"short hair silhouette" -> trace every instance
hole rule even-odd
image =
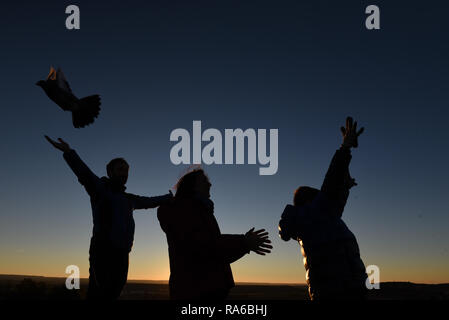
[[[110,161],[107,165],[106,168],[108,177],[110,178],[112,177],[112,173],[114,169],[117,165],[122,164],[122,163],[129,167],[129,165],[126,161],[125,159],[120,157],[121,158],[115,158]]]
[[[306,186],[300,186],[295,192],[293,202],[295,206],[301,206],[312,201],[317,195],[319,191],[318,189]]]
[[[198,168],[189,172],[180,178],[177,183],[175,187],[176,191],[176,197],[189,197],[194,195],[195,188],[197,180],[200,177],[205,177],[208,181],[209,179],[204,170],[200,168]]]

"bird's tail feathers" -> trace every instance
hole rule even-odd
[[[94,122],[95,118],[99,116],[100,108],[101,103],[99,95],[91,95],[78,100],[78,109],[72,112],[72,116],[73,124],[75,128],[80,128],[90,124]]]

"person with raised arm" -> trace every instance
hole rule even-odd
[[[125,192],[125,185],[128,178],[129,166],[124,158],[115,158],[108,163],[106,168],[108,177],[100,178],[92,172],[73,149],[63,140],[59,138],[59,142],[53,140],[47,136],[44,137],[57,149],[63,152],[63,157],[89,195],[92,209],[93,223],[93,229],[89,252],[89,283],[87,295],[87,299],[113,300],[118,298],[127,280],[129,260],[129,254],[133,245],[135,226],[133,215],[134,209],[145,209],[154,208],[171,201],[173,197],[171,193],[162,196],[152,197],[140,196]]]
[[[309,289],[309,295],[312,300],[337,300],[342,299],[357,300],[365,298],[367,289],[366,284],[367,274],[360,253],[356,238],[341,218],[349,195],[350,188],[357,185],[349,172],[349,164],[351,160],[351,148],[358,148],[358,137],[364,131],[364,127],[357,131],[357,122],[353,122],[353,118],[349,117],[346,120],[346,128],[341,127],[343,142],[340,148],[334,154],[320,190],[311,187],[301,186],[295,191],[293,205],[286,206],[279,223],[279,233],[281,238],[287,242],[291,239],[299,241],[306,271],[306,278]]]

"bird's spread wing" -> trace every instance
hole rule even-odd
[[[50,70],[50,71],[47,77],[47,80],[56,80],[56,71],[51,65]]]
[[[56,75],[56,78],[58,86],[59,87],[65,91],[72,93],[72,91],[61,69],[62,68],[58,68]]]

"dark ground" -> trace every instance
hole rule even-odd
[[[32,300],[76,300],[85,298],[88,280],[81,278],[81,290],[66,290],[65,285],[65,278],[53,278],[16,275],[0,275],[0,300],[10,299],[17,300],[27,299]],[[369,290],[369,300],[449,300],[449,284],[416,284],[408,282],[386,282],[380,284],[380,290]],[[307,287],[302,284],[271,284],[237,283],[236,287],[231,290],[229,300],[308,300]],[[168,286],[166,281],[142,281],[130,280],[122,292],[121,299],[130,300],[168,300]]]

